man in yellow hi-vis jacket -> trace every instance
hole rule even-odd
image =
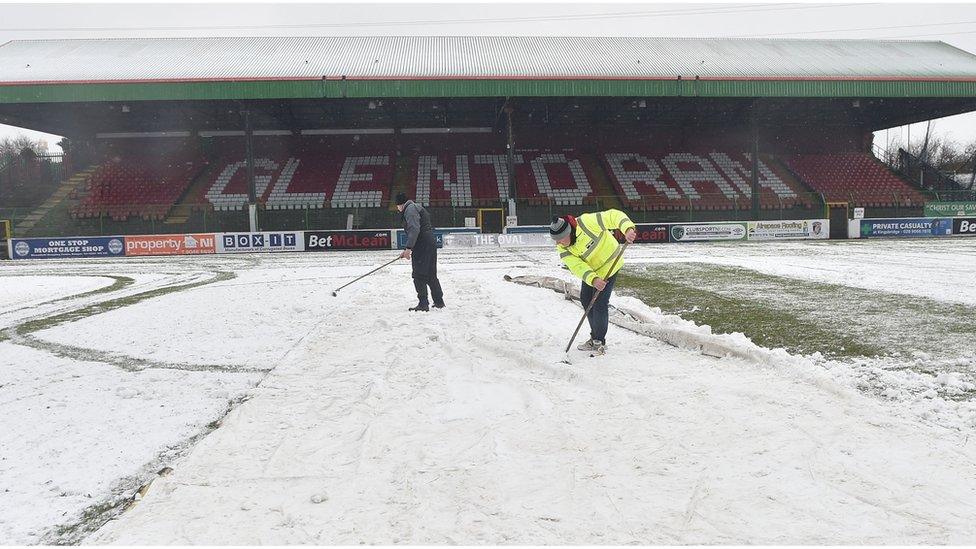
[[[569,269],[582,280],[580,295],[583,306],[588,306],[596,290],[601,293],[587,316],[591,331],[589,340],[577,347],[581,350],[602,354],[605,350],[609,319],[609,300],[615,281],[617,273],[623,265],[622,257],[614,266],[614,261],[622,254],[623,248],[619,239],[623,239],[632,244],[636,237],[636,226],[622,211],[611,209],[602,212],[581,214],[577,219],[570,215],[554,218],[550,226],[550,235],[557,243],[556,247],[560,257]]]

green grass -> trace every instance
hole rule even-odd
[[[5,329],[0,334],[21,344],[59,356],[76,360],[101,362],[114,365],[124,370],[131,371],[154,367],[163,367],[199,370],[234,370],[224,365],[166,363],[110,352],[51,342],[32,335],[33,333],[138,303],[153,298],[236,278],[235,272],[218,272],[212,279],[154,289],[129,296],[111,299],[74,310],[28,321],[14,327]]]
[[[78,545],[88,535],[95,531],[107,521],[99,519],[107,514],[128,503],[129,499],[121,496],[113,496],[109,499],[84,509],[78,522],[56,526],[46,538],[53,538],[42,543],[53,545]]]
[[[129,277],[113,275],[102,275],[115,280],[111,285],[88,292],[76,295],[71,297],[71,299],[88,297],[94,295],[114,292],[122,289],[134,283],[134,279]]]
[[[646,303],[700,324],[710,325],[715,333],[742,332],[757,344],[769,348],[782,347],[794,353],[808,354],[818,352],[830,357],[863,357],[910,354],[916,351],[924,351],[940,357],[954,357],[971,348],[976,331],[976,308],[922,298],[763,274],[749,269],[700,263],[664,263],[628,268],[618,276],[617,289],[623,294],[640,298]]]
[[[114,279],[113,283],[107,286],[90,291],[64,297],[43,302],[37,305],[30,306],[35,307],[41,305],[46,305],[52,303],[87,297],[100,294],[114,292],[122,289],[134,283],[134,279],[129,277],[112,275],[82,275],[85,276],[102,276]],[[11,339],[6,330],[0,331],[0,342]],[[33,321],[38,325],[43,325],[47,319]],[[29,275],[10,275],[13,276],[31,276]],[[17,333],[29,333],[20,331]],[[26,323],[31,325],[31,322]]]
[[[48,351],[58,356],[67,356],[81,360],[98,360],[119,366],[125,369],[158,366],[153,361],[43,341],[30,335],[35,332],[139,303],[146,300],[235,278],[235,272],[220,271],[211,279],[160,288],[123,297],[114,298],[72,311],[32,320],[0,332],[0,341],[10,339],[7,330],[15,330],[19,344]],[[88,535],[95,531],[124,509],[133,499],[127,494],[146,481],[147,474],[121,479],[110,495],[86,508],[78,519],[68,523],[55,526],[43,538],[42,543],[54,545],[77,545]],[[219,427],[222,417],[247,397],[240,397],[230,402],[227,409],[218,419],[211,422],[201,431],[186,441],[170,458],[182,454],[204,436]],[[53,301],[58,301],[117,291],[133,284],[133,279],[121,276],[112,276],[115,280],[110,286]],[[225,369],[219,365],[198,365],[200,369]]]
[[[103,301],[80,309],[29,321],[22,324],[17,327],[18,334],[25,335],[84,318],[135,304],[145,300],[176,292],[183,291],[202,286],[235,278],[236,274],[232,272],[218,272],[216,277],[212,279],[185,284],[160,288],[128,296]],[[132,282],[130,278],[126,284],[125,277],[119,277],[116,283],[109,287],[124,287]],[[89,293],[100,293],[110,291],[106,288]]]

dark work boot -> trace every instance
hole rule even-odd
[[[428,312],[429,310],[429,306],[427,302],[425,301],[421,301],[423,302],[419,302],[417,306],[407,309],[410,311],[419,311]]]

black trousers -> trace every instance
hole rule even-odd
[[[428,297],[428,286],[430,289],[430,294],[435,304],[443,303],[443,292],[437,276],[437,250],[435,237],[432,232],[425,232],[420,235],[413,249],[411,258],[412,266],[412,275],[419,303],[424,304],[429,304]]]
[[[609,317],[609,301],[616,279],[615,275],[606,280],[607,285],[597,298],[592,309],[590,311],[587,316],[590,328],[591,339],[598,340],[606,343],[606,336],[608,331]],[[581,302],[584,308],[588,306],[593,297],[596,292],[595,288],[583,282],[581,286],[580,294]]]

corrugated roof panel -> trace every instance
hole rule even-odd
[[[692,39],[616,37],[305,37],[152,39],[30,40],[10,42],[0,48],[0,83],[271,79],[313,79],[346,77],[350,79],[621,79],[673,78],[740,79],[947,79],[976,80],[976,56],[940,42],[904,41]]]

